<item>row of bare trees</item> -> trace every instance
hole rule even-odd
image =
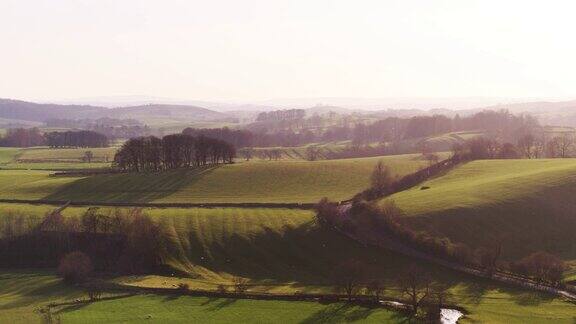
[[[3,230],[0,237],[0,265],[8,265],[12,267],[54,267],[66,255],[73,252],[81,252],[90,259],[90,266],[97,270],[127,273],[145,273],[160,269],[163,263],[162,259],[165,254],[167,236],[165,227],[162,222],[156,222],[139,208],[127,209],[103,210],[96,208],[90,208],[80,216],[64,216],[57,210],[47,214],[42,218],[14,214],[7,220],[2,223]],[[71,281],[75,275],[71,274]]]
[[[530,159],[545,158],[565,158],[573,156],[575,152],[576,137],[572,133],[564,133],[553,137],[537,136],[531,134],[527,134],[519,138],[516,144],[508,142],[502,143],[495,139],[484,137],[480,137],[469,140],[464,143],[454,145],[452,149],[453,156],[457,159],[462,160],[489,159],[511,159],[526,158]]]
[[[434,285],[430,275],[416,264],[409,265],[404,271],[400,272],[395,280],[389,282],[391,286],[387,287],[385,282],[379,279],[373,279],[370,275],[370,266],[356,259],[347,259],[336,266],[332,274],[332,281],[337,291],[343,292],[347,297],[349,303],[359,296],[370,296],[375,304],[379,304],[387,290],[398,290],[404,298],[406,302],[410,307],[413,314],[418,314],[419,310],[424,306],[427,317],[432,318],[439,319],[440,315],[440,310],[448,301],[448,295],[447,287],[438,284]]]
[[[461,242],[452,242],[448,237],[438,237],[423,231],[416,231],[402,222],[402,211],[391,201],[377,206],[374,202],[355,201],[347,211],[345,216],[336,203],[333,203],[323,198],[316,206],[316,220],[319,225],[329,228],[336,228],[361,237],[367,235],[390,236],[419,251],[447,260],[484,270],[487,274],[491,274],[495,271],[508,271],[514,274],[552,285],[559,285],[567,268],[564,262],[556,256],[546,252],[537,252],[519,261],[510,263],[502,261],[503,240],[498,241],[488,246],[480,246],[474,249]]]
[[[116,154],[114,160],[114,166],[124,171],[142,172],[145,171],[156,171],[181,168],[200,167],[208,165],[214,165],[222,163],[232,163],[236,155],[236,151],[233,145],[221,140],[206,137],[202,136],[196,137],[184,134],[175,134],[165,136],[161,139],[153,136],[129,139]]]

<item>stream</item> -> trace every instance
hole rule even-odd
[[[464,315],[461,311],[454,309],[441,309],[441,319],[440,319],[442,324],[456,324],[460,318]]]

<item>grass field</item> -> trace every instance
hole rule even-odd
[[[6,170],[0,171],[0,198],[17,199],[41,199],[107,202],[315,202],[325,196],[335,200],[347,199],[369,186],[369,178],[375,164],[381,159],[397,174],[412,173],[427,162],[420,160],[419,155],[400,155],[377,158],[366,158],[309,162],[305,161],[259,161],[239,163],[202,170],[181,170],[153,173],[114,174],[82,177],[51,177],[48,171],[33,171]]]
[[[59,161],[80,162],[86,151],[91,151],[94,156],[94,161],[106,160],[112,161],[118,147],[94,148],[60,148],[56,149],[44,147],[38,147],[36,148],[21,149],[21,154],[18,156],[18,160],[22,162],[26,162],[30,160],[37,161],[44,161],[48,162],[53,161]]]
[[[426,144],[429,150],[436,151],[450,151],[455,144],[461,144],[468,140],[478,137],[483,135],[483,133],[478,131],[463,131],[461,132],[454,132],[436,136],[432,136],[421,140],[420,145]]]
[[[167,262],[189,272],[189,277],[135,276],[116,278],[117,282],[139,286],[172,288],[179,283],[188,282],[191,288],[215,289],[217,284],[231,284],[231,277],[240,276],[250,279],[250,291],[293,293],[298,292],[333,292],[329,277],[335,264],[352,256],[366,263],[371,278],[379,278],[386,282],[386,296],[398,297],[399,293],[395,286],[395,278],[415,260],[381,250],[363,247],[332,231],[320,229],[314,224],[312,212],[295,210],[249,209],[226,208],[222,209],[147,209],[149,213],[163,223],[169,234]],[[281,318],[284,323],[316,323],[354,320],[390,322],[405,322],[404,318],[387,311],[375,311],[338,304],[327,305],[297,302],[269,302],[146,295],[112,299],[85,306],[67,306],[60,313],[63,322],[137,322],[148,319],[154,322],[183,322],[195,319],[204,322],[269,322]],[[499,286],[425,263],[416,262],[432,274],[435,281],[449,286],[452,294],[451,301],[466,308],[469,313],[463,322],[468,323],[573,323],[576,306],[548,296]],[[65,286],[48,273],[13,271],[0,273],[0,322],[33,322],[38,318],[34,310],[51,302],[69,301],[80,297],[80,291]],[[66,209],[65,214],[76,213],[81,209]]]
[[[84,169],[105,168],[110,167],[116,151],[118,147],[100,148],[76,148],[54,149],[46,147],[18,148],[12,148],[2,147],[0,150],[0,169],[46,170],[65,170]],[[91,151],[94,155],[93,161],[89,163],[82,161],[85,151]]]
[[[341,322],[396,323],[405,322],[406,318],[395,312],[382,309],[372,309],[338,303],[332,304],[324,304],[309,302],[263,301],[225,299],[181,296],[179,297],[152,295],[138,295],[127,297],[119,296],[89,304],[74,305],[57,307],[55,311],[57,317],[64,323],[140,323],[144,321],[152,323],[188,323],[192,322],[211,323],[269,323],[281,318],[283,323],[304,323]],[[80,290],[62,284],[59,279],[47,272],[14,271],[10,272],[0,272],[0,323],[41,323],[41,318],[37,310],[51,302],[69,302],[78,298],[85,298]]]
[[[458,167],[447,174],[422,184],[431,188],[423,191],[418,187],[396,194],[387,199],[394,201],[404,212],[407,217],[404,221],[419,229],[423,229],[440,236],[445,236],[456,242],[463,242],[472,247],[485,246],[503,239],[503,255],[509,259],[517,259],[537,250],[545,250],[559,255],[567,260],[576,260],[576,216],[574,212],[576,205],[576,159],[555,159],[553,160],[498,160],[474,161]]]

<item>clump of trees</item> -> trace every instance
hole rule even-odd
[[[59,267],[62,275],[72,281],[82,277],[91,267],[95,270],[128,273],[145,273],[162,270],[167,249],[167,233],[163,223],[155,221],[138,208],[128,209],[119,209],[104,211],[98,208],[91,208],[82,215],[65,217],[57,210],[48,214],[43,218],[27,225],[22,225],[18,223],[30,221],[25,218],[13,217],[13,228],[26,226],[24,230],[18,233],[0,237],[0,264],[16,267]]]
[[[544,158],[566,158],[574,155],[574,147],[576,142],[574,136],[570,134],[564,134],[548,138],[542,135],[538,137],[532,134],[527,134],[520,137],[516,143],[506,142],[502,143],[496,139],[485,137],[480,137],[469,140],[464,143],[460,143],[453,146],[452,150],[453,158],[460,161],[482,159],[512,159],[525,158],[529,159]]]
[[[517,273],[532,277],[537,280],[551,283],[555,285],[559,284],[563,278],[563,274],[567,269],[565,262],[559,258],[546,252],[536,252],[511,265],[511,269]]]
[[[224,163],[232,163],[236,155],[236,151],[234,146],[224,141],[202,136],[196,137],[184,134],[174,134],[165,136],[161,139],[153,136],[136,138],[128,140],[116,154],[114,160],[114,165],[123,171],[141,172],[148,171],[157,171],[181,168],[199,167]]]
[[[52,132],[45,134],[46,141],[46,145],[47,145],[53,148],[74,147],[80,147],[84,148],[89,147],[108,147],[109,145],[108,139],[105,135],[92,131],[81,130],[83,131],[74,131],[56,132]]]
[[[8,129],[7,133],[0,139],[0,146],[7,147],[26,147],[41,146],[45,144],[45,138],[38,128],[15,128],[13,129]]]
[[[306,112],[304,109],[290,109],[286,110],[278,110],[266,112],[259,113],[256,119],[258,121],[278,121],[282,120],[301,119],[305,118]]]
[[[27,147],[47,145],[54,148],[69,147],[107,147],[109,144],[106,136],[97,132],[91,131],[74,131],[42,133],[38,128],[16,128],[7,130],[7,134],[0,139],[0,146],[9,147]]]

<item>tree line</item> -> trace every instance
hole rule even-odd
[[[89,147],[108,147],[109,143],[108,138],[104,135],[96,132],[90,131],[83,130],[79,131],[51,132],[44,135],[46,140],[46,144],[52,148],[75,147],[80,147],[84,148]]]
[[[185,134],[173,134],[158,138],[153,136],[134,138],[127,141],[116,154],[114,160],[114,166],[123,171],[139,172],[150,171],[158,171],[171,169],[197,167],[227,163],[232,163],[236,155],[235,146],[222,140],[201,136],[196,137]]]
[[[67,147],[108,147],[108,139],[105,135],[92,131],[75,131],[55,132],[43,133],[37,128],[17,128],[15,129],[8,129],[7,133],[0,139],[0,146],[9,147],[25,147],[42,146],[47,145],[54,148]]]
[[[244,129],[237,129],[233,130],[228,128],[204,129],[187,128],[182,133],[196,136],[203,135],[223,140],[233,144],[238,148],[247,147],[274,147],[281,146],[285,147],[296,146],[317,142],[351,141],[356,153],[368,156],[385,152],[389,154],[396,154],[399,149],[398,145],[403,140],[419,138],[459,131],[483,130],[488,137],[507,142],[515,142],[524,135],[533,133],[540,128],[538,122],[532,117],[528,115],[514,115],[503,109],[502,111],[483,111],[470,116],[450,118],[442,115],[426,116],[418,116],[409,118],[391,117],[373,122],[351,122],[344,118],[341,125],[333,124],[322,127],[295,127],[293,123],[302,123],[307,120],[302,118],[288,119],[266,123],[259,122],[248,126]],[[365,152],[360,152],[360,147],[369,143],[378,143],[386,144],[376,149],[371,148]],[[278,126],[281,122],[285,123],[285,127]],[[318,116],[314,116],[310,118],[323,118]],[[351,151],[346,153],[355,154]]]

